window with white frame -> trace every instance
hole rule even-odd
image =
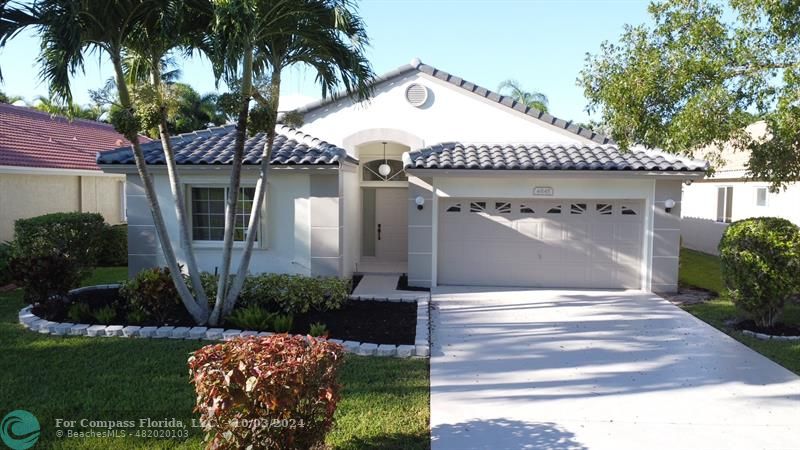
[[[729,186],[725,187],[718,187],[717,194],[717,221],[720,222],[730,223],[732,218],[733,187]]]
[[[757,206],[767,206],[768,202],[767,203],[767,198],[768,192],[766,187],[757,187],[756,190],[756,197],[755,201]]]
[[[226,199],[228,195],[228,187],[192,187],[190,191],[191,199],[192,239],[196,241],[223,241],[224,237]],[[255,187],[241,187],[239,195],[235,215],[234,241],[244,241],[255,194]],[[256,242],[260,238],[256,229]]]

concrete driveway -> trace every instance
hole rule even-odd
[[[657,296],[636,291],[490,290],[466,288],[439,288],[433,291],[431,381],[432,449],[614,449],[700,449],[704,450],[767,449],[800,449],[800,378]]]

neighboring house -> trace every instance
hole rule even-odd
[[[688,248],[712,254],[718,254],[718,244],[726,228],[731,222],[748,218],[769,216],[785,218],[800,226],[800,183],[790,183],[786,189],[776,193],[769,192],[769,182],[755,181],[748,179],[747,165],[750,155],[748,151],[736,151],[731,144],[725,144],[721,150],[721,155],[724,162],[711,177],[696,181],[683,187],[684,198],[681,225],[683,245]],[[748,132],[755,136],[763,136],[766,132],[766,123],[758,122],[748,127]],[[716,151],[721,149],[708,149]]]
[[[446,284],[591,288],[626,288],[673,292],[677,288],[681,183],[702,178],[707,163],[653,152],[620,152],[608,138],[523,106],[509,99],[415,60],[375,81],[374,98],[361,104],[343,96],[301,107],[305,124],[300,131],[279,126],[269,178],[268,197],[250,269],[254,272],[284,272],[348,277],[355,272],[408,273],[409,285],[426,287]],[[233,126],[176,136],[173,141],[188,200],[194,242],[180,242],[160,144],[155,142],[144,146],[172,239],[180,249],[193,244],[202,269],[213,272],[220,259],[225,193],[234,138]],[[130,273],[163,263],[149,210],[128,148],[99,153],[98,162],[106,172],[128,175]],[[237,238],[241,240],[257,175],[256,165],[265,137],[261,133],[247,140],[243,190],[244,198]]]
[[[124,197],[124,176],[103,173],[96,164],[96,151],[124,145],[125,139],[109,125],[81,119],[70,120],[24,107],[0,104],[0,242],[13,239],[14,220],[56,212],[80,211],[101,213],[109,224],[125,223]]]

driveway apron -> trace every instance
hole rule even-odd
[[[800,378],[656,295],[639,291],[604,291],[528,290],[439,287],[433,291],[431,379],[431,434],[433,450],[456,449],[578,449],[641,450],[674,449],[732,450],[741,449],[800,450]]]

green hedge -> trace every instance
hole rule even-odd
[[[102,266],[126,266],[128,253],[128,230],[126,224],[105,226],[100,240],[100,247],[98,250],[98,264]]]
[[[742,220],[732,223],[726,230],[719,245],[721,268],[724,283],[729,290],[733,302],[741,309],[750,315],[758,326],[769,327],[775,325],[789,297],[800,288],[800,229],[788,220],[778,218],[767,217]]]
[[[54,252],[60,253],[86,267],[91,267],[97,264],[105,225],[102,215],[95,213],[70,212],[49,214],[26,219],[19,219],[15,221],[14,253],[20,256],[50,254]]]
[[[265,273],[256,275],[249,275],[246,279],[238,300],[236,308],[251,306],[257,306],[271,312],[278,312],[292,315],[305,313],[311,310],[321,311],[338,310],[349,298],[351,280],[334,277],[314,277],[299,275]],[[201,274],[203,286],[211,304],[213,304],[217,288],[218,276],[208,273]]]
[[[12,255],[12,251],[11,244],[7,242],[0,242],[0,287],[13,282],[9,266],[9,262]]]
[[[25,299],[32,303],[45,301],[50,295],[63,295],[67,290],[77,287],[81,280],[87,276],[92,268],[98,265],[124,266],[127,262],[127,230],[125,226],[110,226],[105,223],[102,215],[95,213],[68,212],[49,214],[15,221],[15,238],[11,244],[9,273],[12,280],[26,289]],[[0,248],[0,284],[3,284],[3,253]]]

